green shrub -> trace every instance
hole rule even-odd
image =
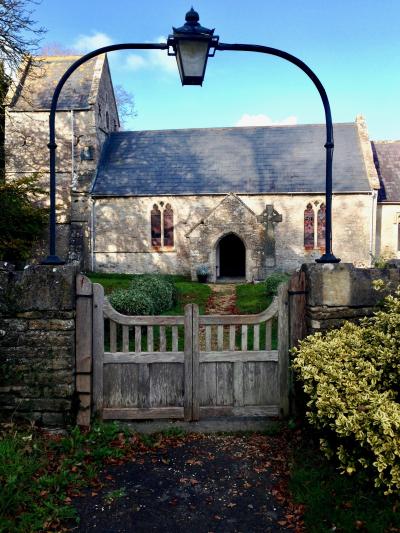
[[[284,283],[289,280],[290,276],[284,273],[276,272],[267,277],[264,283],[267,297],[272,297],[276,295],[278,288],[281,283]]]
[[[172,281],[166,277],[158,275],[140,275],[133,277],[128,289],[118,289],[112,292],[109,298],[110,302],[116,310],[124,314],[135,315],[154,315],[159,314],[173,307],[176,302],[176,290]]]
[[[171,308],[176,302],[176,290],[172,281],[166,277],[158,275],[153,275],[149,274],[149,275],[136,276],[132,279],[129,290],[133,292],[141,292],[147,294],[152,299],[154,314],[158,314]]]
[[[0,260],[19,261],[28,258],[34,241],[41,236],[48,222],[48,209],[35,204],[34,201],[41,197],[44,192],[38,185],[38,174],[33,176],[21,178],[5,183],[0,183]]]
[[[117,289],[110,294],[109,299],[112,306],[120,313],[128,315],[150,315],[154,314],[154,305],[152,297],[140,290],[122,289]]]
[[[400,492],[400,287],[394,296],[385,297],[383,308],[370,318],[363,319],[360,325],[346,323],[341,329],[331,331],[324,335],[318,333],[303,340],[298,348],[293,351],[295,355],[293,364],[307,396],[307,418],[321,433],[320,446],[328,457],[336,456],[339,460],[341,471],[350,474],[362,468],[373,479],[377,487],[381,486],[386,489],[385,493]]]

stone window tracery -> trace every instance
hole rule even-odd
[[[315,241],[314,238],[314,211],[310,202],[306,208],[304,212],[304,248],[307,250],[313,250]]]
[[[170,204],[166,204],[163,209],[163,202],[160,202],[161,210],[157,204],[154,204],[151,213],[151,244],[153,249],[156,250],[170,249],[174,247],[174,213]]]
[[[325,251],[325,238],[326,216],[326,209],[325,204],[321,204],[319,211],[318,209],[317,220],[317,246],[321,251]]]

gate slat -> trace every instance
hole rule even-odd
[[[154,350],[154,343],[153,326],[147,326],[147,348],[149,352],[153,352]]]
[[[236,333],[236,329],[235,325],[230,325],[229,330],[229,349],[230,351],[234,351],[235,350],[236,338],[235,339]]]
[[[260,329],[259,325],[254,325],[254,337],[253,350],[255,351],[259,351],[259,345],[260,347],[259,338],[259,333]]]
[[[211,326],[206,326],[206,351],[211,351],[211,332],[212,334]]]
[[[242,351],[247,351],[248,339],[248,326],[246,325],[242,325],[241,346]]]
[[[243,406],[243,373],[244,369],[243,366],[243,362],[236,362],[233,366],[233,381],[234,403],[235,406]]]
[[[177,352],[178,350],[178,328],[177,326],[173,326],[172,329],[172,350],[173,352]]]
[[[223,351],[223,333],[224,327],[223,325],[219,325],[217,328],[217,347],[218,351]]]
[[[113,352],[117,351],[117,324],[112,320],[110,320],[110,351],[114,351]]]
[[[123,351],[125,352],[129,351],[129,326],[124,325],[122,326],[123,344]]]
[[[135,352],[141,352],[141,326],[135,326]]]
[[[165,326],[161,326],[159,327],[160,335],[160,352],[165,352],[166,350],[166,337]]]
[[[271,320],[270,320],[266,322],[266,326],[265,343],[265,349],[267,350],[271,350],[272,348],[272,331],[271,324],[272,324]]]

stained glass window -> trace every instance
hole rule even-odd
[[[311,203],[309,203],[306,208],[304,212],[304,247],[306,250],[310,250],[314,249],[314,212]]]
[[[164,246],[173,247],[174,245],[174,230],[173,211],[170,204],[167,204],[165,208],[163,213],[164,229]]]
[[[157,205],[158,204],[154,204],[151,213],[151,243],[153,247],[161,247],[161,213]]]
[[[325,238],[326,216],[326,208],[324,204],[321,204],[319,211],[318,209],[317,222],[317,247],[321,250],[325,250]]]

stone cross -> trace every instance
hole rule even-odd
[[[267,204],[262,214],[257,217],[257,221],[265,225],[265,230],[264,252],[265,262],[265,266],[268,267],[275,266],[276,259],[275,258],[275,225],[282,221],[282,215],[277,212],[271,204]]]

